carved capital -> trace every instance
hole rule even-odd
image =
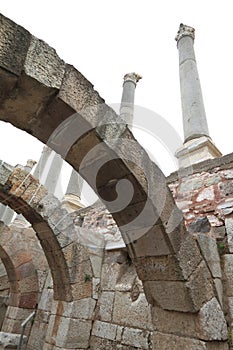
[[[35,160],[29,159],[27,161],[26,167],[30,168],[31,170],[37,162]]]
[[[124,84],[127,81],[129,81],[133,82],[136,86],[136,83],[143,77],[138,74],[134,72],[132,73],[127,73],[124,77]]]
[[[195,29],[192,27],[185,25],[182,23],[181,22],[179,29],[179,30],[176,37],[175,38],[176,41],[178,42],[181,38],[185,36],[189,36],[193,38],[194,41],[195,37]]]

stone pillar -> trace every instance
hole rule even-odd
[[[49,147],[45,146],[42,153],[39,161],[36,167],[34,174],[47,189],[49,193],[54,194],[55,194],[57,183],[61,172],[63,161],[63,160],[60,155],[51,150]],[[51,162],[50,160],[50,155],[52,158]]]
[[[61,171],[63,163],[63,160],[60,155],[54,152],[52,153],[54,153],[52,161],[49,167],[49,170],[44,184],[47,189],[50,193],[55,194],[57,184]]]
[[[194,28],[185,25],[181,24],[176,38],[179,55],[179,62],[180,84],[182,108],[184,136],[184,146],[176,152],[176,155],[179,160],[180,166],[184,167],[207,159],[221,156],[221,153],[213,143],[209,135],[208,127],[204,105],[199,77],[193,44],[194,44],[195,32]]]
[[[124,76],[123,88],[121,104],[120,109],[120,115],[122,118],[128,125],[131,130],[133,122],[134,104],[134,100],[135,90],[137,83],[142,77],[139,75],[135,73],[129,73]]]
[[[65,196],[63,202],[67,210],[72,211],[77,210],[83,206],[81,203],[81,192],[83,183],[83,179],[82,178],[78,173],[78,172],[73,169],[70,178],[67,188]]]

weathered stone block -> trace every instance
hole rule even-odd
[[[122,339],[122,343],[127,345],[136,347],[137,348],[147,349],[149,348],[150,338],[150,332],[141,330],[141,329],[130,328],[126,327],[123,332]]]
[[[153,305],[158,305],[162,308],[166,310],[170,310],[186,312],[193,312],[195,311],[188,289],[185,285],[185,283],[180,281],[145,281],[144,284],[144,288],[145,294],[149,303]]]
[[[233,255],[231,254],[226,254],[222,256],[223,268],[223,282],[224,288],[226,295],[230,297],[233,296]]]
[[[142,281],[146,281],[161,280],[165,281],[170,280],[174,281],[175,280],[184,280],[181,270],[176,257],[170,255],[168,256],[161,256],[155,257],[157,256],[150,257],[150,256],[142,258],[138,258],[133,261],[136,268],[137,273],[139,277]]]
[[[210,341],[217,340],[227,340],[228,336],[228,332],[227,325],[223,312],[216,298],[213,298],[204,305],[202,307],[198,315],[199,326],[199,330],[200,338]]]
[[[207,268],[206,264],[203,260],[199,265],[195,271],[190,277],[188,282],[186,282],[186,286],[189,290],[190,297],[191,297],[194,309],[196,311],[200,310],[200,309],[204,303],[205,303],[211,299],[215,296],[214,291],[213,284],[213,280],[208,268]]]
[[[112,320],[112,314],[114,302],[115,293],[110,291],[103,291],[100,296],[98,303],[98,314],[97,312],[96,318],[101,321],[111,322]]]
[[[185,312],[169,311],[161,309],[160,307],[154,306],[152,309],[152,320],[154,328],[158,331],[162,333],[168,332],[175,335],[179,334],[180,336],[192,338],[193,337],[198,338],[198,336],[196,328],[197,318],[196,314],[189,313]]]
[[[138,299],[132,302],[131,292],[116,292],[115,295],[113,314],[113,318],[112,319],[113,323],[119,324],[119,325],[152,330],[151,315],[151,311],[150,306],[147,301],[144,294],[140,293]],[[122,314],[122,309],[124,311]]]
[[[160,225],[156,225],[151,228],[147,228],[145,227],[141,229],[136,229],[130,232],[127,232],[127,236],[130,242],[133,242],[134,251],[136,257],[159,256],[167,255],[171,254],[171,250],[169,248],[165,239],[166,234],[161,223]]]
[[[58,347],[70,349],[81,348],[87,348],[88,346],[91,328],[92,322],[90,321],[76,319],[72,319],[65,317],[58,316],[58,315],[55,316],[51,315],[50,320],[46,337],[46,342],[52,344],[56,345]]]
[[[83,281],[83,282],[72,284],[71,287],[72,292],[73,300],[78,300],[86,298],[91,298],[92,296],[92,282],[90,281]]]
[[[47,43],[32,36],[31,39],[30,44],[26,58],[24,68],[26,74],[30,76],[45,85],[50,87],[59,89],[61,85],[62,79],[64,75],[65,69],[65,63],[58,56],[55,50],[48,45]]]
[[[103,322],[96,320],[93,325],[92,334],[92,335],[103,338],[111,340],[115,340],[116,339],[117,329],[118,325],[110,323]]]
[[[221,278],[222,276],[220,263],[220,259],[217,247],[216,241],[212,238],[206,235],[202,234],[198,234],[197,237],[198,243],[200,247],[201,252],[204,258],[207,263],[213,277],[217,278]]]
[[[87,298],[83,299],[71,302],[60,301],[56,301],[54,300],[52,304],[52,308],[51,312],[52,314],[66,317],[71,318],[76,318],[85,320],[89,320],[93,319],[93,314],[96,303],[95,299],[90,298]]]
[[[188,279],[191,274],[192,274],[199,264],[201,262],[202,258],[196,242],[195,237],[189,234],[187,234],[185,238],[183,240],[181,244],[180,249],[177,255],[177,257],[179,261],[179,265],[182,270],[182,273],[185,279]]]
[[[170,350],[171,349],[176,350],[181,350],[179,349],[186,350],[206,350],[206,343],[202,341],[195,339],[190,338],[186,338],[169,334],[165,334],[158,332],[154,332],[153,337],[153,345],[155,349],[163,350],[167,350],[169,345]]]
[[[1,25],[0,26],[0,35],[1,39],[0,44],[0,66],[8,70],[17,75],[20,75],[22,71],[27,52],[30,42],[31,36],[29,32],[22,27],[18,25],[2,15],[1,14],[0,21]]]

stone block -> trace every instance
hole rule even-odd
[[[111,340],[116,340],[117,330],[118,325],[110,323],[103,322],[96,320],[93,325],[92,334],[92,335],[103,338]]]
[[[98,312],[96,316],[97,319],[101,321],[110,322],[112,321],[112,314],[114,302],[115,293],[110,291],[103,291],[100,296],[98,303]]]
[[[88,348],[89,341],[92,324],[92,321],[82,320],[58,316],[58,315],[55,316],[51,315],[50,320],[46,337],[46,342],[57,346],[58,347],[70,349],[81,348]]]
[[[189,290],[189,294],[192,300],[192,303],[195,311],[199,311],[202,306],[205,303],[211,299],[215,296],[213,285],[213,280],[208,268],[207,268],[206,264],[203,260],[199,265],[195,271],[190,277],[188,282],[186,282],[186,286]]]
[[[210,342],[206,343],[207,350],[229,350],[229,343],[227,342]]]
[[[109,264],[105,263],[103,264],[101,278],[101,286],[103,290],[108,291],[114,291],[115,289],[116,283],[119,278],[121,271],[121,264],[115,263],[113,262]]]
[[[195,337],[193,338],[198,338],[198,333],[196,328],[197,322],[197,315],[195,314],[184,312],[170,311],[161,309],[160,307],[154,306],[152,309],[152,320],[154,328],[158,331],[162,333],[168,332],[175,335],[178,334],[181,336],[190,338]]]
[[[194,271],[202,260],[202,257],[198,248],[197,243],[195,239],[195,237],[190,234],[187,234],[183,240],[181,244],[180,249],[177,255],[178,261],[179,261],[179,265],[182,270],[182,273],[185,279],[188,279],[189,277]]]
[[[150,338],[150,332],[139,329],[125,327],[123,332],[122,339],[122,344],[126,344],[127,345],[137,347],[135,348],[147,349],[149,348]]]
[[[72,292],[73,300],[78,300],[86,298],[91,298],[92,296],[92,282],[90,281],[86,281],[88,282],[82,281],[84,282],[76,283],[72,284],[71,287]]]
[[[223,312],[216,298],[215,297],[202,306],[198,315],[198,326],[199,330],[200,338],[210,341],[219,340],[227,340],[228,336],[228,332],[227,325]]]
[[[95,299],[89,298],[84,298],[86,299],[82,299],[75,301],[69,302],[61,301],[57,301],[53,300],[53,302],[51,312],[52,314],[66,317],[71,318],[76,318],[85,320],[89,320],[93,319],[93,315],[96,303]]]
[[[200,340],[190,338],[186,337],[182,337],[170,334],[166,334],[154,331],[153,336],[153,343],[154,349],[165,350],[171,349],[174,350],[205,350],[207,349],[206,344],[206,343]]]
[[[141,328],[147,330],[152,330],[151,315],[151,309],[145,297],[144,293],[140,293],[138,299],[132,302],[131,292],[116,292],[115,295],[113,314],[112,322],[122,326],[126,326],[130,327]],[[124,312],[121,311],[124,310]]]
[[[64,75],[65,69],[65,63],[58,56],[55,50],[48,45],[47,43],[32,36],[31,39],[30,44],[26,58],[24,68],[26,74],[31,77],[35,79],[45,85],[50,87],[59,89],[61,85],[62,79]]]
[[[46,336],[48,325],[48,323],[43,322],[39,321],[39,322],[35,320],[35,321],[31,330],[27,346],[27,350],[37,350],[44,349],[45,338]]]
[[[189,225],[188,229],[190,233],[208,233],[210,231],[211,227],[211,226],[207,217],[199,216],[201,217],[199,217]]]
[[[106,339],[98,337],[92,335],[91,338],[90,345],[90,349],[93,350],[107,350],[105,349],[112,350],[116,350],[117,348],[117,343],[114,341],[113,341]],[[118,347],[119,350],[123,350],[123,347],[122,349]],[[126,348],[128,349],[126,350],[132,350],[130,349]]]
[[[22,27],[18,25],[2,15],[1,15],[0,19],[1,25],[0,35],[1,39],[0,44],[0,66],[19,76],[21,74],[27,53],[31,38],[30,33]]]
[[[207,263],[213,277],[216,278],[221,278],[222,276],[220,263],[220,259],[215,239],[203,234],[198,234],[197,237],[198,244],[199,244],[202,255]]]
[[[91,254],[90,257],[90,259],[92,267],[93,273],[95,278],[100,278],[101,274],[102,264],[103,260],[102,256]]]
[[[222,273],[223,271],[223,282],[225,294],[230,297],[233,296],[233,254],[226,254],[222,256],[223,268]]]
[[[160,280],[165,281],[170,280],[174,281],[175,280],[184,280],[180,267],[175,256],[169,255],[167,256],[158,256],[139,258],[133,260],[137,273],[139,277],[142,281],[147,281]]]
[[[138,278],[137,279],[137,275],[134,264],[126,264],[124,270],[122,273],[122,274],[116,283],[115,288],[116,291],[120,291],[124,292],[131,291]]]
[[[149,303],[153,305],[157,305],[166,310],[169,310],[185,312],[194,312],[195,310],[187,287],[186,287],[184,282],[178,281],[145,281],[144,284],[144,288],[145,294]]]
[[[210,187],[205,188],[199,192],[198,197],[197,195],[196,201],[199,202],[206,200],[213,201],[215,197],[214,192],[214,187],[212,186],[208,186]]]
[[[76,267],[74,264],[71,268],[70,266],[69,270],[70,282],[73,283],[80,283],[87,282],[91,280],[93,276],[92,268],[90,260],[87,257],[86,261],[84,261],[77,263]]]
[[[169,248],[165,239],[166,234],[161,223],[160,225],[156,225],[152,227],[147,227],[149,228],[144,227],[140,229],[136,229],[130,232],[127,232],[127,237],[129,241],[133,243],[134,252],[136,257],[159,256],[169,255],[171,252]]]
[[[229,180],[224,182],[219,183],[219,188],[222,195],[223,196],[228,196],[233,195],[233,182]]]

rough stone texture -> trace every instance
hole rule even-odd
[[[173,349],[194,350],[205,350],[207,349],[206,344],[205,342],[198,340],[190,338],[186,338],[169,334],[165,334],[158,332],[154,332],[153,337],[153,345],[155,349],[163,350],[167,350],[169,345],[169,348]]]
[[[212,238],[202,234],[198,234],[197,237],[198,243],[200,247],[202,255],[207,263],[213,277],[217,278],[221,278],[222,276],[220,262],[219,254],[217,248],[216,240]]]
[[[198,316],[199,320],[200,332],[204,335],[200,338],[212,341],[213,340],[227,340],[228,336],[228,332],[227,325],[224,315],[224,314],[216,298],[213,298],[213,299],[206,303],[201,309]]]

